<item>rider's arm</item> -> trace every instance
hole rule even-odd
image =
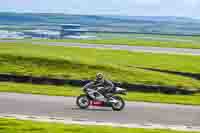
[[[112,89],[114,88],[114,85],[111,81],[107,80],[106,81],[107,87],[105,88]]]

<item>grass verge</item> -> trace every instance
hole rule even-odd
[[[51,77],[63,78],[80,79],[90,79],[94,77],[97,72],[102,72],[109,78],[115,81],[120,82],[124,82],[140,84],[151,84],[171,86],[175,86],[179,88],[192,89],[200,89],[200,81],[191,78],[178,75],[158,72],[149,71],[136,68],[137,67],[141,67],[154,68],[163,70],[167,70],[185,72],[194,73],[198,74],[200,71],[200,61],[200,56],[178,55],[157,54],[145,53],[140,53],[124,51],[104,50],[75,48],[58,46],[34,45],[28,44],[16,43],[0,43],[0,73],[6,73],[22,75],[42,76]]]
[[[117,133],[142,133],[196,133],[198,132],[193,132],[179,131],[163,129],[152,129],[132,128],[121,128],[117,127],[101,126],[93,126],[73,125],[65,125],[60,123],[56,123],[38,122],[26,120],[17,120],[13,118],[8,119],[0,118],[0,133],[46,133],[44,132],[49,133]]]
[[[0,82],[0,92],[12,92],[30,94],[37,94],[53,96],[77,96],[81,94],[82,93],[81,88],[69,86],[61,86],[41,85],[36,85],[26,84],[16,83]],[[200,94],[191,95],[187,96],[183,95],[169,95],[157,93],[142,93],[130,92],[125,96],[123,96],[125,100],[130,101],[143,101],[147,102],[164,103],[176,104],[195,105],[200,105]]]
[[[66,125],[58,123],[37,122],[33,121],[26,120],[17,120],[13,118],[14,119],[8,119],[0,118],[0,133],[46,133],[44,132],[51,133],[117,133],[142,133],[193,133],[195,132],[190,132],[178,131],[170,130],[152,129],[148,129],[130,128],[120,128],[105,126],[92,126],[72,125]]]

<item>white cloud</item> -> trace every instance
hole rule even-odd
[[[0,6],[0,11],[17,11],[21,12],[25,11],[40,12],[62,12],[66,13],[83,14],[111,14],[130,15],[134,16],[135,15],[149,15],[153,16],[155,15],[160,16],[164,15],[165,16],[187,16],[200,17],[200,0],[55,0],[57,1],[49,0],[2,0]]]
[[[144,5],[156,5],[161,3],[161,0],[131,0],[137,4]]]

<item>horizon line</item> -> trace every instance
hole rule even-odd
[[[162,15],[130,15],[114,14],[83,14],[79,13],[81,14],[76,13],[72,13],[56,12],[34,12],[24,11],[26,12],[20,11],[0,11],[0,13],[9,13],[24,14],[58,14],[67,15],[82,16],[114,16],[118,17],[116,16],[127,17],[169,17],[184,18],[188,18],[195,19],[199,20],[200,18],[193,17],[191,16],[192,17],[186,16],[180,16],[166,15],[160,16]]]

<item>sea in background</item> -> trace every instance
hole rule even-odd
[[[65,25],[79,25],[79,28],[74,30],[74,28],[72,33],[78,32],[80,34],[69,34],[63,38],[86,39],[94,38],[96,39],[122,37],[132,38],[131,34],[135,34],[134,38],[153,39],[152,36],[146,36],[149,35],[155,35],[158,40],[164,39],[156,35],[161,35],[190,36],[200,36],[200,20],[191,18],[180,17],[164,16],[113,16],[105,15],[107,16],[83,15],[75,15],[59,14],[37,13],[38,14],[30,13],[7,13],[3,12],[5,13],[0,13],[0,39],[17,39],[32,38],[57,39],[61,39],[61,33],[63,29],[62,26]]]

